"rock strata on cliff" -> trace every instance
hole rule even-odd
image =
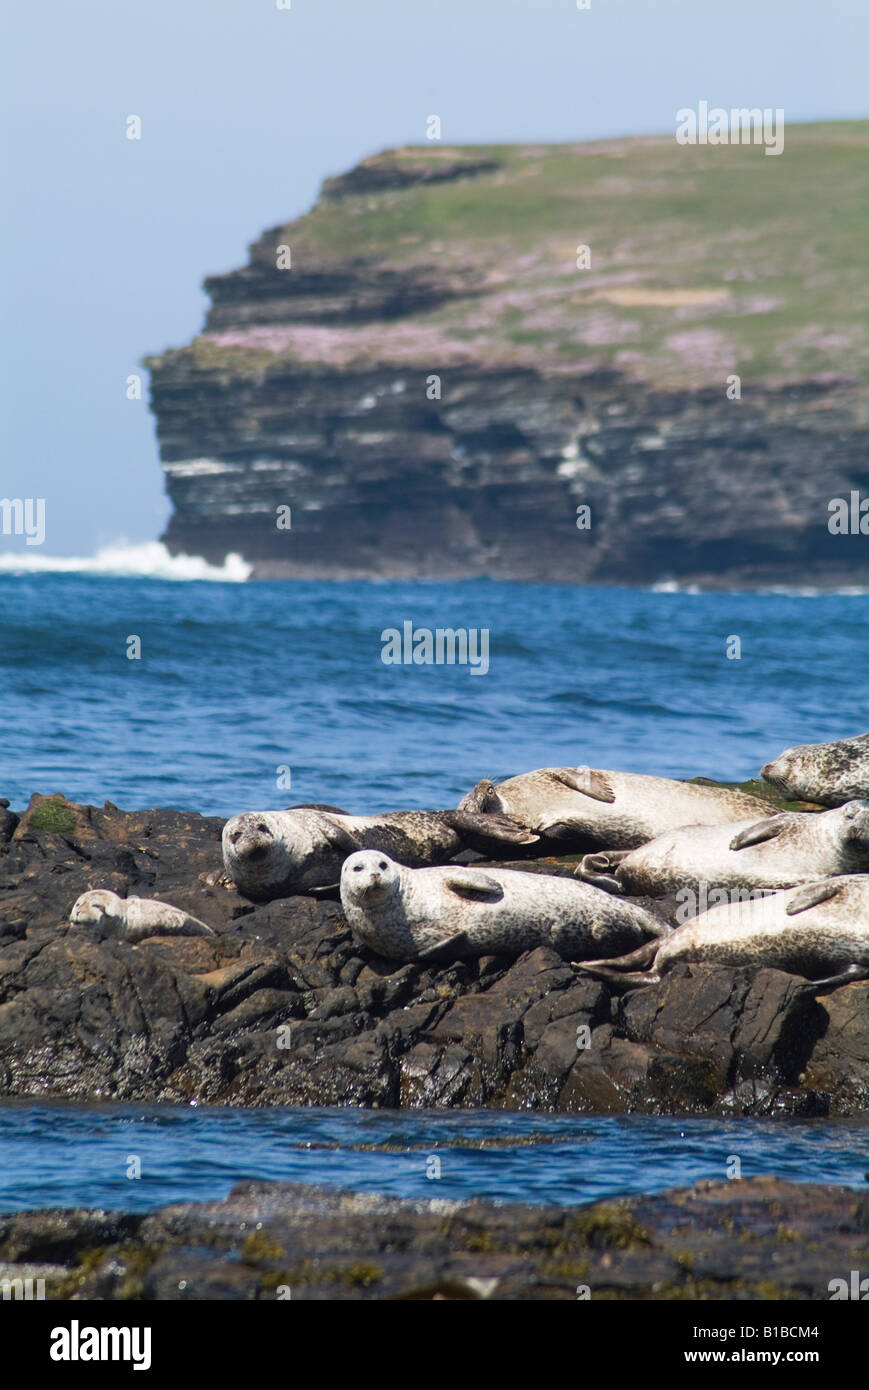
[[[188,346],[148,359],[161,455],[174,510],[165,538],[170,548],[220,561],[233,550],[253,563],[256,576],[489,576],[576,582],[835,583],[869,581],[865,536],[829,534],[829,501],[869,487],[866,296],[859,272],[869,123],[789,127],[783,155],[770,160],[755,146],[689,147],[661,138],[574,145],[403,149],[379,155],[327,184],[310,214],[261,235],[244,268],[205,280],[211,303],[203,333]],[[280,507],[290,507],[291,526],[275,524]],[[590,508],[590,528],[576,524],[582,506]]]

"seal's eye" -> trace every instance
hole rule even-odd
[[[267,825],[263,822],[259,822],[256,827],[259,832],[267,833],[268,829]]]
[[[387,866],[387,864],[386,863],[381,861],[379,865],[380,870],[386,870]]]
[[[353,867],[353,871],[356,872],[360,872],[362,867],[362,866],[358,864]]]

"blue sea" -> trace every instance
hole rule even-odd
[[[540,765],[581,764],[673,776],[744,780],[786,746],[865,731],[869,656],[869,610],[864,594],[706,593],[596,589],[489,582],[229,582],[226,571],[164,565],[159,573],[90,572],[82,567],[18,570],[0,564],[0,792],[20,811],[34,791],[129,808],[170,806],[220,814],[322,800],[352,810],[452,806],[481,776],[497,779]],[[331,1111],[241,1111],[170,1107],[80,1107],[23,1103],[0,1106],[0,1208],[90,1203],[141,1208],[171,1200],[220,1197],[243,1176],[324,1182],[400,1195],[571,1202],[722,1177],[729,1154],[741,1157],[744,1172],[860,1185],[869,1166],[869,1128],[861,1123],[685,1120]],[[467,666],[385,665],[381,633],[410,621],[416,627],[488,630],[489,670],[475,676]],[[143,1179],[124,1177],[128,1154],[142,1156]],[[428,1154],[441,1156],[441,1178],[426,1178]]]

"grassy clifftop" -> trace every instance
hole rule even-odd
[[[271,286],[272,312],[259,324],[252,303],[244,320],[211,328],[192,347],[200,365],[264,366],[278,358],[334,366],[382,362],[524,364],[558,372],[608,367],[661,387],[716,386],[732,371],[746,379],[797,380],[820,375],[860,378],[869,361],[869,319],[863,262],[869,213],[869,121],[787,126],[782,155],[769,157],[760,145],[679,146],[672,136],[565,145],[405,148],[376,155],[343,177],[327,181],[317,205],[303,218],[267,232],[251,247],[251,265],[235,277],[258,276]],[[358,313],[294,314],[294,305],[344,273],[364,288],[367,279],[392,274],[406,285],[429,280],[449,290],[420,307],[409,294],[407,311]],[[275,247],[282,242],[292,247],[292,271],[275,269]],[[590,247],[591,268],[577,269],[576,250],[581,243]],[[217,289],[233,276],[209,281]]]

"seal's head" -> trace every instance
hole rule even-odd
[[[775,759],[761,768],[761,776],[782,795],[789,799],[800,799],[836,805],[850,798],[846,795],[855,759],[859,756],[865,757],[865,750],[860,747],[862,740],[856,739],[796,746],[785,750]]]
[[[789,799],[812,799],[807,790],[809,774],[814,770],[814,765],[810,768],[807,756],[809,749],[805,746],[786,750],[777,758],[768,763],[761,768],[761,777],[782,795]]]
[[[458,810],[476,813],[494,813],[503,811],[504,809],[493,782],[488,779],[483,779],[477,783],[471,791],[460,801]]]
[[[351,854],[344,862],[341,873],[341,897],[365,907],[373,907],[382,904],[398,891],[400,879],[400,866],[387,855],[373,850],[363,850]]]
[[[122,901],[119,895],[110,890],[92,890],[81,895],[74,904],[69,916],[70,923],[74,925],[96,925],[101,923],[105,917],[117,916],[117,905]]]
[[[869,850],[869,800],[853,800],[838,808],[838,813],[841,817],[843,838],[863,850]]]
[[[290,876],[303,848],[300,843],[298,857],[294,852],[292,825],[286,825],[287,817],[281,818],[274,812],[242,813],[230,819],[224,827],[222,838],[224,865],[235,881],[253,880],[264,885],[281,881]]]

